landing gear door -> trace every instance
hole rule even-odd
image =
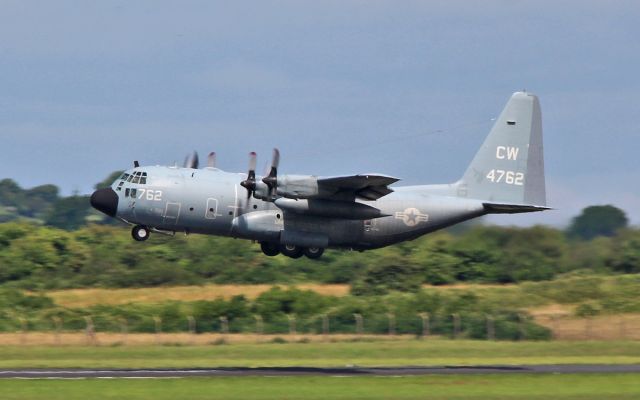
[[[179,217],[181,207],[181,203],[167,203],[166,206],[164,216],[164,225],[176,225]]]

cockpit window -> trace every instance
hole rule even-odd
[[[138,171],[134,171],[130,174],[126,173],[122,175],[121,180],[123,181],[120,183],[129,182],[135,184],[147,184],[147,181],[148,175],[146,172]]]
[[[126,188],[125,193],[125,197],[129,197],[130,195],[130,189],[128,188]]]

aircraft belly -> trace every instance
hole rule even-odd
[[[377,248],[404,241],[414,239],[423,235],[481,215],[486,213],[481,202],[472,200],[441,196],[404,194],[396,196],[405,198],[376,205],[385,213],[392,215],[365,222],[365,233],[357,247],[366,248]]]
[[[340,247],[349,246],[360,241],[363,236],[363,226],[364,222],[360,220],[352,220],[307,216],[301,216],[293,214],[286,214],[284,220],[284,230],[294,234],[298,232],[303,233],[311,233],[320,236],[324,236],[329,247],[333,246]]]

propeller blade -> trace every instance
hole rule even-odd
[[[191,168],[196,169],[199,167],[199,157],[197,152],[195,151],[193,152]]]
[[[198,155],[196,151],[194,151],[191,155],[187,155],[185,159],[184,166],[184,168],[190,168],[197,169],[199,165],[199,160]]]
[[[215,152],[211,152],[208,156],[207,163],[207,167],[210,168],[215,168],[216,166],[216,154]]]
[[[268,187],[270,196],[272,196],[275,191],[277,187],[277,171],[279,163],[280,158],[280,154],[278,149],[274,147],[272,158],[271,168],[268,176],[264,177],[262,180]]]
[[[255,177],[255,172],[257,160],[257,156],[256,152],[251,152],[249,155],[249,175],[253,175],[254,179]]]
[[[246,179],[240,183],[247,191],[247,199],[252,195],[256,188],[255,171],[257,159],[257,156],[255,152],[251,152],[249,155],[249,170],[247,175],[247,179]]]

